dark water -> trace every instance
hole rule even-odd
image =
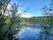
[[[23,28],[22,28],[19,33],[17,37],[18,39],[19,37],[19,40],[45,40],[45,35],[44,37],[44,33],[41,37],[40,34],[41,31],[42,33],[42,30],[38,28],[34,28],[27,27]],[[48,36],[48,39],[46,39],[47,40],[53,40],[53,36]],[[41,38],[42,39],[40,39],[40,38]]]

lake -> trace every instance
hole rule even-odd
[[[22,26],[24,27],[20,28],[20,30],[18,34],[17,33],[16,38],[19,38],[19,40],[49,40],[53,40],[53,36],[51,36],[47,35],[47,38],[43,32],[43,30],[39,28],[33,28],[28,26],[30,25],[25,26],[27,27]],[[34,24],[31,26],[41,26],[39,24],[35,25],[37,24],[34,25]],[[47,39],[45,39],[45,38],[46,38]]]

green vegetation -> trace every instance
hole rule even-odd
[[[17,16],[16,15],[17,13],[16,12],[17,12],[17,5],[15,3],[11,5],[12,10],[7,10],[8,3],[9,4],[10,0],[6,0],[4,1],[2,0],[0,1],[0,40],[12,40],[13,39],[13,35],[15,35],[19,30],[16,30],[17,27],[20,27],[18,25],[20,25],[20,18],[19,17],[17,18]],[[5,15],[6,12],[6,10],[7,12],[11,12],[11,15],[9,13],[7,13],[8,14],[8,16]],[[5,3],[5,4],[2,4]],[[7,4],[5,5],[5,4]],[[3,11],[2,10],[3,10]],[[17,25],[17,26],[16,26]]]
[[[44,6],[44,8],[43,8],[43,14],[44,14],[44,16],[36,17],[35,16],[30,18],[21,18],[20,15],[17,15],[18,10],[17,10],[17,5],[15,3],[11,5],[11,7],[13,9],[7,10],[8,3],[9,4],[10,0],[6,0],[4,1],[2,0],[0,1],[0,40],[12,40],[13,37],[18,32],[20,31],[18,29],[16,30],[16,28],[19,28],[20,27],[20,25],[25,25],[29,23],[33,24],[32,23],[35,24],[35,23],[42,23],[42,24],[53,24],[53,12],[52,11],[53,11],[53,9],[50,9],[50,8],[52,8],[53,6],[51,7],[50,5],[49,8],[47,8],[47,6]],[[50,27],[42,26],[45,32],[44,32],[45,34],[49,35],[48,31],[45,30],[52,28],[51,26]],[[6,13],[6,10],[8,13],[7,13],[8,15],[7,16],[5,14]],[[52,6],[53,4],[51,3]],[[11,12],[11,14],[9,12]],[[47,9],[49,9],[47,10]],[[4,10],[2,11],[2,10]],[[4,4],[3,4],[4,3]],[[6,4],[6,5],[5,5]],[[17,15],[17,16],[16,15]]]
[[[47,24],[52,23],[53,23],[52,19],[53,21],[52,17],[53,18],[52,16],[39,16],[41,17],[36,17],[26,18],[22,18],[22,22],[24,23],[28,23],[26,22],[31,23],[49,23]]]

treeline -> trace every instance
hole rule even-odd
[[[14,22],[18,24],[18,22],[21,26],[21,24],[30,23],[46,23],[50,24],[48,23],[53,23],[53,16],[39,16],[41,17],[37,17],[25,18],[19,17],[15,17]],[[4,23],[6,24],[10,24],[11,22],[11,17],[9,16],[4,16],[5,20],[6,19]],[[1,15],[0,17],[1,19]]]
[[[25,18],[21,18],[24,20],[21,22],[25,22],[34,23],[53,23],[53,16],[39,16],[41,17],[37,17]]]

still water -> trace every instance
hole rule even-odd
[[[42,32],[42,29],[38,28],[34,28],[28,27],[22,27],[19,32],[17,36],[15,37],[19,38],[19,40],[46,40],[44,35],[43,33],[41,37],[40,35],[40,32]],[[53,40],[53,37],[52,36],[48,36],[48,39],[46,39],[47,40]],[[40,39],[41,38],[43,39]]]
[[[39,38],[39,32],[42,30],[38,29],[26,29],[26,32],[25,32],[20,35],[19,36],[19,40],[38,40]]]

